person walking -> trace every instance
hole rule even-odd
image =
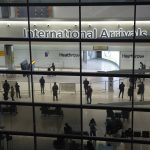
[[[6,79],[3,85],[4,92],[3,96],[4,94],[4,100],[8,100],[8,95],[10,88],[10,86],[8,82],[7,81]]]
[[[87,96],[87,104],[91,104],[92,102],[92,94],[93,90],[90,85],[89,87],[88,85],[87,94],[86,92]]]
[[[39,81],[40,83],[41,90],[41,94],[45,94],[44,90],[45,84],[45,80],[43,76],[42,76]]]
[[[121,84],[119,86],[119,91],[120,89],[119,95],[119,99],[121,94],[122,94],[122,98],[123,100],[124,90],[125,86],[123,82],[121,82]]]
[[[130,101],[133,100],[133,86],[130,86],[128,89],[128,96],[130,97]]]
[[[20,87],[18,83],[16,82],[15,86],[16,96],[17,98],[21,98],[20,91]]]
[[[96,123],[94,119],[95,118],[92,118],[89,123],[90,131],[90,136],[96,136]]]
[[[55,81],[54,84],[52,88],[53,94],[53,101],[55,101],[55,97],[57,101],[58,99],[58,86]]]
[[[15,93],[14,88],[15,87],[11,86],[11,95],[12,101],[15,101],[14,98]]]
[[[138,85],[139,89],[138,90],[138,94],[140,94],[141,98],[140,102],[141,101],[144,101],[144,93],[145,89],[144,84],[142,81],[141,84]]]
[[[89,83],[89,82],[86,77],[85,80],[83,82],[85,93],[86,95],[88,87]]]

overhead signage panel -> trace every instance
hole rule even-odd
[[[79,39],[80,37],[83,39],[110,39],[108,38],[115,39],[124,38],[131,39],[135,36],[139,38],[150,38],[150,21],[136,22],[136,29],[134,33],[133,27],[133,23],[132,21],[128,21],[118,22],[120,23],[113,21],[114,22],[109,21],[101,22],[102,21],[94,22],[82,21],[81,28],[81,33],[79,30],[79,26],[77,21],[30,21],[30,32],[29,30],[27,21],[0,21],[0,33],[1,33],[0,37],[11,37],[24,38],[28,38],[30,34],[31,39],[32,38],[51,38],[56,39],[54,38],[61,39]]]
[[[106,45],[94,45],[93,48],[93,50],[108,50],[108,46]]]
[[[66,29],[60,30],[52,30],[34,29],[29,31],[27,28],[24,28],[23,31],[23,35],[26,39],[30,33],[30,35],[31,38],[71,38],[78,39],[80,36],[80,35],[79,31],[75,30],[70,30]],[[85,39],[89,39],[106,38],[114,38],[129,37],[133,37],[134,35],[134,31],[130,30],[126,30],[122,28],[121,28],[117,30],[107,30],[106,28],[102,28],[99,32],[96,27],[91,30],[82,30],[81,32],[81,38]],[[138,37],[144,37],[148,36],[148,34],[147,30],[141,29],[142,28],[137,28],[136,32],[135,30],[135,35]]]

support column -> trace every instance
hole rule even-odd
[[[113,77],[108,77],[108,90],[109,92],[113,92]]]
[[[83,53],[83,62],[87,63],[87,51],[84,50]]]
[[[5,55],[5,65],[8,70],[15,70],[14,61],[14,56],[13,45],[4,45]]]

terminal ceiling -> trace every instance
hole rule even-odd
[[[93,21],[102,20],[133,20],[134,18],[134,6],[85,6],[87,7],[83,6],[81,9],[81,15],[82,19],[87,21],[88,20],[95,20]],[[69,19],[73,19],[78,20],[79,15],[78,12],[78,7],[54,7],[53,10],[53,18],[56,19],[65,19],[65,20]],[[137,10],[136,19],[139,20],[150,20],[150,13],[149,15],[150,6],[142,5],[141,6],[137,6]]]
[[[134,6],[82,6],[81,9],[81,14],[82,20],[88,21],[92,20],[93,21],[110,20],[114,21],[115,20],[122,20],[124,21],[129,20],[133,21],[134,19]],[[43,18],[46,20],[68,20],[79,20],[79,7],[75,6],[58,6],[52,8],[53,10],[52,17],[48,18]],[[150,6],[148,5],[138,5],[137,8],[136,20],[150,20],[150,12],[149,14]],[[12,17],[8,19],[16,19],[20,20],[17,18],[15,18],[15,10],[13,6],[11,13],[12,11]],[[38,20],[43,20],[40,18],[35,18]],[[24,18],[20,18],[21,21]],[[5,18],[1,19],[4,20],[4,19]],[[0,15],[1,17],[1,13]],[[26,18],[25,20],[27,20]]]
[[[117,21],[119,24],[119,20],[124,21],[129,20],[133,21],[134,19],[134,6],[87,6],[81,8],[81,12],[82,20],[84,20],[89,21],[87,20],[96,21],[106,20]],[[53,16],[50,18],[45,18],[45,20],[49,20],[53,19],[60,20],[78,20],[79,14],[78,15],[79,9],[78,7],[68,7],[62,6],[60,7],[53,7]],[[150,11],[150,6],[144,5],[139,5],[138,7],[137,5],[137,10],[136,19],[144,21],[145,20],[150,20],[150,16],[149,9]],[[124,43],[116,43],[116,45],[128,45],[130,44]],[[66,45],[66,43],[57,43],[57,46]],[[45,45],[45,43],[33,43],[35,45],[41,45],[41,44]],[[48,45],[56,45],[56,43],[46,43]],[[76,45],[73,43],[67,43],[67,45]],[[15,44],[20,44],[20,42],[12,42]],[[11,20],[16,19],[18,20],[18,18],[11,18]],[[109,45],[114,45],[114,43],[109,43]],[[144,44],[145,46],[149,46],[149,44]],[[39,20],[43,20],[40,18],[36,19]],[[4,42],[0,42],[1,45]],[[94,43],[89,43],[92,44]],[[98,44],[97,42],[96,44]],[[141,43],[140,45],[142,45]],[[21,22],[21,19],[20,20]]]

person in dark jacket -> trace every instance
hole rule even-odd
[[[67,123],[65,123],[64,129],[64,133],[67,134],[72,134],[72,127]]]
[[[92,90],[91,86],[88,86],[87,93],[86,92],[87,96],[87,104],[91,104],[92,102],[92,94],[93,90]]]
[[[136,85],[137,79],[136,77],[132,78],[129,78],[130,87],[131,86],[135,85],[134,86],[135,90],[136,89]]]
[[[89,123],[90,131],[90,136],[96,136],[96,123],[94,119],[95,118],[92,118]]]
[[[50,68],[52,68],[52,71],[55,71],[55,64],[53,62]]]
[[[122,100],[123,98],[124,92],[124,88],[125,86],[123,82],[121,82],[121,84],[119,86],[119,91],[120,89],[119,96],[120,99],[120,95],[122,94]]]
[[[142,83],[137,86],[139,87],[138,91],[141,96],[141,100],[139,101],[144,101],[144,93],[145,87],[144,89],[144,84],[145,83],[141,82]]]
[[[3,96],[4,94],[4,100],[8,100],[8,95],[10,88],[10,86],[8,82],[7,81],[6,79],[3,85],[4,92]]]
[[[16,96],[17,98],[21,98],[20,91],[20,87],[18,83],[16,82],[15,86]]]
[[[55,96],[57,101],[58,99],[58,87],[55,81],[54,84],[52,88],[53,94],[53,101],[55,101]]]
[[[43,76],[42,76],[39,81],[40,83],[41,90],[41,94],[45,94],[44,90],[45,84],[45,80]]]
[[[133,86],[130,86],[128,90],[128,96],[130,97],[130,101],[133,100]]]
[[[88,87],[89,83],[89,82],[86,77],[85,80],[83,82],[85,93],[86,95]]]

